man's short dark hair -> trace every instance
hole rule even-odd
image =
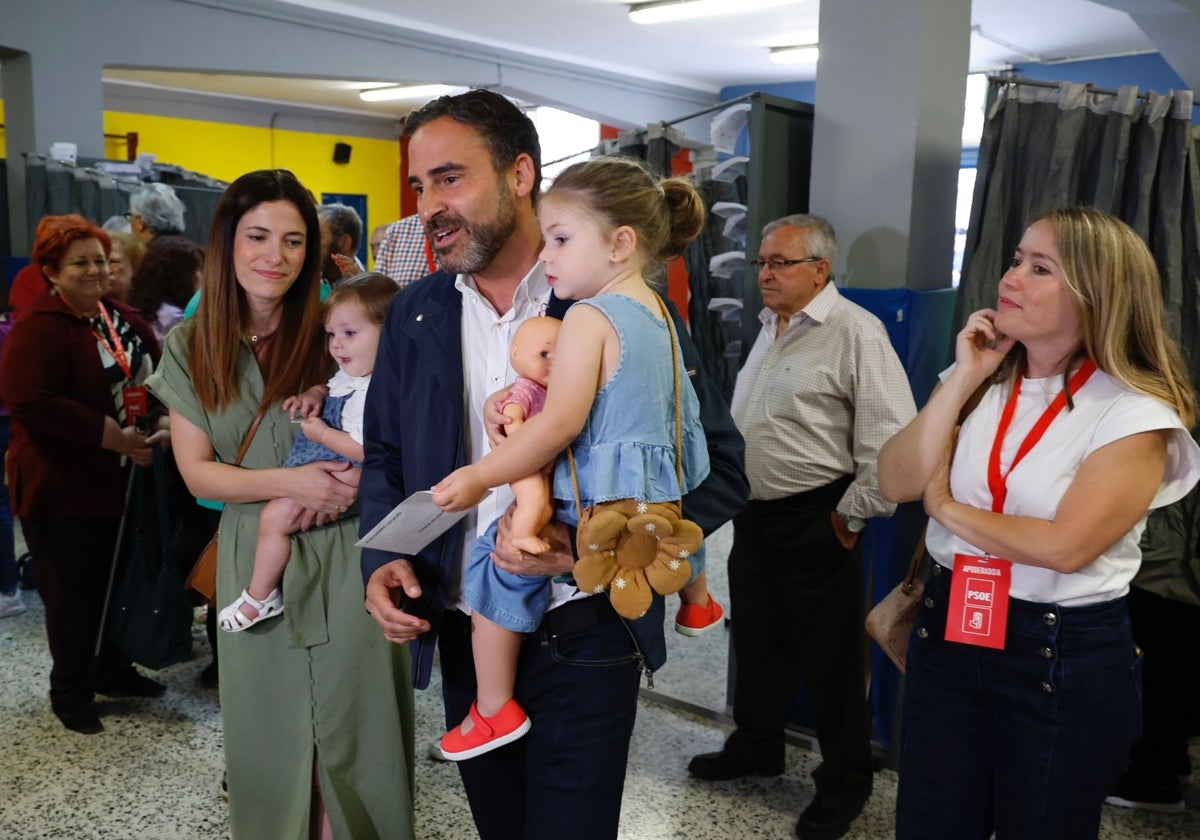
[[[362,239],[363,225],[361,218],[354,208],[340,203],[331,203],[318,206],[318,213],[323,216],[328,222],[335,243],[342,235],[349,235],[351,240],[350,254],[357,253]]]
[[[521,154],[528,154],[532,160],[534,169],[532,198],[536,200],[541,186],[541,159],[540,144],[536,128],[530,118],[507,98],[492,91],[479,89],[456,95],[439,97],[408,116],[405,123],[405,133],[409,138],[422,126],[438,118],[447,117],[473,128],[482,136],[488,148],[497,171],[501,171],[511,166]]]

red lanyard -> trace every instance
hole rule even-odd
[[[1001,475],[1000,460],[1004,439],[1013,420],[1021,388],[1020,382],[1014,383],[1013,390],[1004,408],[990,455],[988,467],[988,484],[993,497],[992,511],[1002,513],[1006,498],[1008,477],[1016,466],[1041,439],[1052,422],[1066,406],[1067,394],[1076,394],[1096,370],[1096,364],[1088,358],[1081,367],[1070,379],[1066,391],[1059,393],[1035,424],[1021,444],[1007,473]]]
[[[98,303],[100,313],[108,330],[111,341],[111,353],[129,381],[133,382],[133,374],[127,353],[119,338],[113,322],[106,309],[102,303]]]

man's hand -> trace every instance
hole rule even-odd
[[[849,531],[845,519],[835,510],[831,512],[831,522],[836,536],[840,544],[848,551],[853,549],[857,542],[858,534]]]
[[[511,523],[513,511],[511,507],[499,522],[496,540],[496,549],[490,557],[498,568],[510,574],[552,576],[570,574],[574,563],[574,557],[569,544],[569,529],[562,523],[553,520],[539,533],[540,537],[551,545],[549,550],[537,555],[528,554],[515,547],[511,541]]]
[[[458,469],[432,487],[434,504],[445,512],[455,512],[470,509],[482,500],[488,489],[478,478],[478,472],[473,464]]]
[[[507,437],[505,427],[513,422],[512,418],[498,410],[498,406],[510,395],[512,388],[510,386],[490,395],[485,402],[483,409],[483,417],[487,438],[492,449],[497,448]]]
[[[429,622],[403,611],[399,606],[403,597],[416,598],[421,595],[421,590],[410,562],[403,559],[396,559],[374,571],[367,582],[365,606],[369,614],[379,623],[385,639],[396,644],[406,644],[431,629]]]

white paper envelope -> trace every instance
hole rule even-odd
[[[356,543],[357,547],[378,549],[403,554],[414,555],[447,530],[470,511],[466,510],[453,513],[443,512],[434,505],[431,491],[420,491],[414,493],[398,505],[369,532]]]

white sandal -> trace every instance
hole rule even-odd
[[[218,615],[218,623],[224,632],[239,632],[267,619],[280,615],[284,609],[281,589],[277,587],[261,603],[249,595],[247,590],[243,590],[240,596],[230,605],[222,609]],[[239,609],[244,604],[257,610],[258,614],[255,618],[250,618]]]

